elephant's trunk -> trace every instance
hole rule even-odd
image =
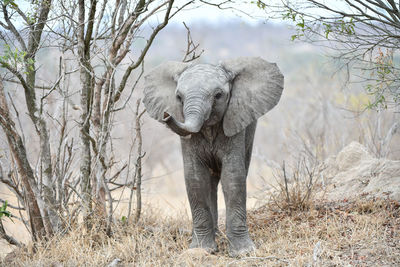
[[[184,112],[185,114],[185,120],[183,123],[178,121],[174,118],[168,113],[164,111],[164,116],[163,120],[170,128],[172,130],[176,133],[181,136],[186,136],[194,133],[198,133],[201,129],[205,120],[205,116],[204,115],[199,113],[200,112],[192,112],[188,111],[190,112]]]

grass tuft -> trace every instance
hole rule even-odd
[[[278,186],[274,186],[275,191],[271,196],[271,208],[278,208],[282,211],[288,212],[288,213],[300,211],[307,211],[313,208],[316,191],[316,182],[320,171],[317,165],[312,165],[304,159],[300,159],[295,166],[288,170],[284,162],[282,165],[281,170],[278,170],[274,175],[277,185]]]

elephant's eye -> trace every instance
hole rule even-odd
[[[217,93],[215,96],[215,99],[219,99],[223,96],[222,95],[221,93]]]
[[[182,99],[180,95],[177,95],[176,97],[179,102],[182,103]]]

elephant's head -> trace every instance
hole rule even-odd
[[[283,76],[276,65],[259,58],[239,58],[222,62],[217,66],[206,64],[191,65],[186,63],[176,62],[167,62],[155,68],[145,78],[144,103],[151,117],[164,122],[176,133],[183,136],[199,132],[202,127],[211,126],[223,121],[223,129],[226,136],[232,136],[241,131],[251,123],[274,107],[279,101],[283,88]]]

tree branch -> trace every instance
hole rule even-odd
[[[149,49],[158,33],[167,25],[170,18],[170,14],[174,1],[175,0],[169,0],[167,9],[165,13],[164,20],[164,21],[155,28],[149,38],[138,59],[129,66],[128,67],[124,74],[120,83],[118,87],[118,95],[122,95],[121,94],[125,87],[128,79],[132,71],[138,67],[142,62]],[[114,99],[115,103],[117,99]]]
[[[25,42],[20,34],[11,21],[9,15],[8,16],[7,6],[3,4],[2,7],[3,11],[3,15],[6,22],[8,26],[8,28],[13,34],[21,45],[23,51],[27,51],[27,48]]]
[[[11,236],[8,235],[5,230],[3,224],[2,220],[0,220],[0,236],[8,242],[9,244],[14,245],[18,247],[21,247],[21,245],[16,239]]]

